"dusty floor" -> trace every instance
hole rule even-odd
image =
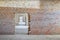
[[[60,35],[0,35],[0,40],[60,40]]]

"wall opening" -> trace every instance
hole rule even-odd
[[[15,16],[15,34],[28,34],[28,26],[29,28],[28,21],[28,13],[16,13]]]

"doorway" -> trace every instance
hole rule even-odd
[[[15,16],[15,34],[28,34],[28,27],[29,29],[28,20],[28,13],[16,13]]]

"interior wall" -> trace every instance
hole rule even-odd
[[[32,8],[39,9],[40,7],[40,1],[0,1],[0,7],[11,7],[22,8]]]
[[[30,14],[30,13],[34,13],[38,11],[40,7],[39,6],[40,6],[40,4],[38,4],[37,6],[35,5],[36,4],[36,1],[34,1],[34,3],[31,5],[31,2],[30,1],[19,1],[19,2],[18,1],[10,1],[8,2],[8,1],[0,1],[0,15],[1,17],[0,17],[0,25],[2,26],[0,27],[0,34],[14,34],[15,31],[15,19],[14,18],[15,18],[15,13],[21,13],[21,12],[26,12]],[[39,1],[37,3],[39,3]],[[27,7],[27,8],[24,8]],[[26,4],[24,5],[24,4]],[[31,7],[33,7],[31,8]],[[32,1],[33,2],[33,1]],[[30,5],[29,4],[30,4]],[[34,6],[33,5],[34,5]],[[34,7],[34,8],[33,8]]]
[[[29,8],[25,9],[27,8],[23,9],[25,8],[20,8],[8,7],[0,7],[0,34],[14,34],[15,32],[15,18],[14,20],[15,16],[15,13],[21,13],[26,12],[31,16],[33,16],[29,14],[31,14],[39,12],[40,9],[27,9]]]
[[[14,30],[13,29],[14,29],[14,15],[15,13],[27,12],[30,15],[30,29],[31,31],[30,31],[30,34],[60,34],[60,25],[59,25],[60,24],[60,18],[59,17],[60,17],[60,5],[59,4],[60,4],[60,1],[41,1],[41,3],[40,3],[41,5],[40,5],[40,9],[34,9],[34,8],[31,9],[31,8],[13,8],[13,7],[0,7],[0,15],[1,17],[0,17],[0,25],[1,25],[0,33],[6,32],[5,33],[14,33]],[[2,32],[2,31],[4,31]],[[2,16],[1,15],[2,15]],[[13,28],[12,27],[13,27]],[[12,31],[11,31],[12,30]]]
[[[53,0],[49,1],[41,1],[41,10],[43,15],[43,19],[42,17],[43,21],[42,19],[40,23],[42,22],[42,25],[40,26],[43,26],[42,31],[43,34],[60,34],[60,24],[59,26],[60,22],[60,17],[59,19],[60,13],[60,1],[54,0],[56,1],[51,1]]]
[[[14,20],[14,8],[12,8],[0,7],[0,34],[14,34],[15,30],[13,29],[15,29],[14,25],[15,27]]]

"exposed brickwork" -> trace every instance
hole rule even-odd
[[[30,30],[31,30],[29,34],[60,34],[60,6],[59,5],[60,3],[56,3],[56,4],[50,1],[48,2],[50,3],[46,2],[45,3],[43,2],[42,1],[41,10],[39,9],[30,9],[26,8],[28,9],[16,8],[5,8],[7,7],[3,8],[5,7],[0,7],[0,26],[1,24],[0,29],[0,33],[1,33],[5,32],[3,33],[9,33],[7,32],[12,33],[14,33],[14,14],[17,13],[25,12],[29,13],[30,17]],[[52,5],[53,5],[53,6],[52,7]],[[2,32],[2,31],[3,31],[4,32]]]
[[[15,29],[14,31],[15,28],[14,25],[15,27],[14,22],[14,13],[12,8],[0,8],[0,34],[14,34]]]

